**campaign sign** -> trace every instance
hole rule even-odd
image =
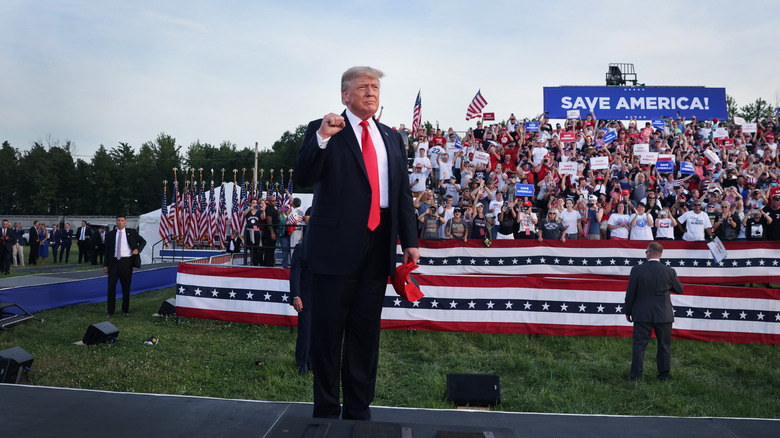
[[[672,154],[659,154],[658,159],[660,161],[665,161],[676,162],[675,156]]]
[[[665,124],[663,119],[652,119],[651,124],[651,126],[657,129],[663,130],[665,128]]]
[[[609,169],[609,157],[591,157],[589,161],[590,161],[590,166],[592,170]]]
[[[596,114],[599,119],[627,120],[634,116],[638,119],[657,119],[663,116],[676,116],[678,112],[683,117],[690,119],[692,115],[700,119],[709,119],[718,118],[723,120],[728,119],[725,88],[691,87],[644,87],[628,86],[624,87],[604,86],[563,86],[559,87],[544,87],[544,110],[549,112],[549,118],[564,119],[570,110],[576,109]]]
[[[649,144],[645,143],[641,144],[635,144],[633,147],[633,152],[634,154],[638,154],[646,152],[649,152]]]
[[[779,118],[780,116],[780,108],[779,106],[776,110],[776,114]]]
[[[607,144],[615,140],[616,140],[618,135],[616,131],[611,129],[606,131],[608,132],[603,136],[603,140],[605,144]]]
[[[570,119],[576,119],[580,118],[580,110],[578,109],[574,109],[576,110],[568,110],[567,113],[567,118]]]
[[[746,123],[742,125],[742,128],[743,132],[748,133],[756,133],[757,131],[757,123]]]
[[[573,132],[561,132],[560,135],[560,141],[565,143],[570,142],[575,142],[576,140],[576,134]]]
[[[711,150],[708,149],[704,151],[704,154],[707,159],[714,164],[718,163],[722,162],[721,161],[717,154]]]
[[[576,176],[578,170],[578,166],[576,161],[569,161],[560,163],[558,172],[561,174],[569,174],[573,176]]]
[[[674,170],[674,162],[673,162],[669,160],[659,160],[655,162],[656,166],[656,171],[659,173],[672,173]]]
[[[495,119],[495,113],[491,112],[489,113],[483,113],[483,121],[494,121]]]
[[[657,152],[643,152],[639,154],[640,160],[640,164],[656,164],[657,160],[658,154]]]
[[[681,161],[680,166],[680,174],[692,175],[695,173],[693,164],[690,162],[685,161]]]
[[[539,126],[540,126],[539,122],[525,122],[525,127],[526,131],[531,132],[538,132],[539,130]]]
[[[707,243],[708,248],[709,248],[715,263],[719,263],[723,260],[727,258],[728,254],[726,249],[719,237],[715,237],[712,242]]]
[[[734,140],[731,138],[725,138],[724,137],[723,142],[724,147],[733,147],[734,145]]]
[[[715,129],[713,136],[713,138],[717,139],[720,138],[724,138],[728,137],[728,129],[726,128],[720,127]]]
[[[473,158],[472,162],[476,164],[480,164],[480,163],[486,166],[490,165],[489,164],[490,158],[489,154],[485,152],[475,151],[473,155]]]
[[[516,183],[515,186],[515,196],[522,197],[533,197],[534,193],[534,185],[530,184],[526,184]]]

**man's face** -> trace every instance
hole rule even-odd
[[[125,228],[126,222],[126,218],[122,217],[118,217],[117,219],[116,217],[116,224],[117,228],[121,230]]]
[[[83,226],[81,227],[86,227],[86,222],[84,221],[82,221],[81,225]]]
[[[10,225],[8,221],[7,220],[3,220],[2,223],[2,228],[6,229],[10,228]]]
[[[65,224],[65,230],[70,230],[70,224]]]
[[[377,112],[379,104],[379,97],[380,83],[378,79],[363,75],[348,82],[346,90],[342,91],[342,98],[344,103],[351,112],[363,120],[370,118]]]

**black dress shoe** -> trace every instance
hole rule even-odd
[[[129,316],[129,312],[123,312],[124,317],[125,316]]]
[[[114,316],[114,314],[112,313],[108,313],[107,312],[106,317],[110,317],[109,318]]]

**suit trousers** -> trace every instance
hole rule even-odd
[[[71,245],[62,245],[60,251],[59,257],[59,261],[62,262],[63,260],[63,254],[64,256],[65,263],[68,263],[70,250],[71,249]]]
[[[77,240],[77,244],[79,251],[78,263],[81,264],[83,259],[84,262],[89,262],[88,241],[86,240]]]
[[[668,378],[670,370],[672,323],[638,322],[634,321],[633,336],[632,361],[630,375],[630,379],[641,379],[643,372],[643,365],[646,348],[651,336],[651,332],[654,331],[657,339],[657,354],[656,358],[657,362],[658,378],[663,379]]]
[[[337,418],[341,414],[344,419],[367,420],[371,418],[369,405],[373,400],[377,371],[381,315],[388,278],[390,217],[382,217],[380,224],[373,232],[365,228],[366,236],[360,264],[352,275],[336,276],[314,274],[312,278],[312,308],[311,354],[314,373],[314,417]],[[343,413],[340,408],[339,397],[339,385],[343,393]]]
[[[38,251],[39,247],[39,243],[37,241],[34,241],[30,242],[30,252],[28,256],[28,265],[37,265]]]
[[[14,267],[18,266],[25,267],[24,260],[24,253],[23,246],[17,242],[13,247],[13,263]]]
[[[122,311],[125,313],[129,312],[130,289],[133,267],[132,255],[131,257],[124,257],[118,260],[112,260],[109,267],[108,272],[107,305],[107,313],[112,316],[115,312],[116,290],[117,280],[120,284],[122,289]]]

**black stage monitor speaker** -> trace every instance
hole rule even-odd
[[[500,389],[500,380],[498,375],[492,374],[461,374],[447,373],[447,398],[458,405],[485,406],[493,406],[501,402]]]
[[[83,338],[83,343],[89,345],[104,343],[111,341],[115,341],[118,337],[119,331],[115,326],[108,321],[104,321],[104,322],[93,324],[89,326]]]
[[[0,382],[7,383],[18,383],[23,373],[30,370],[34,357],[20,347],[13,347],[8,349],[0,351]]]
[[[175,302],[176,304],[176,298],[170,298],[170,299],[163,301],[157,313],[161,316],[170,316],[175,315],[176,311]]]

